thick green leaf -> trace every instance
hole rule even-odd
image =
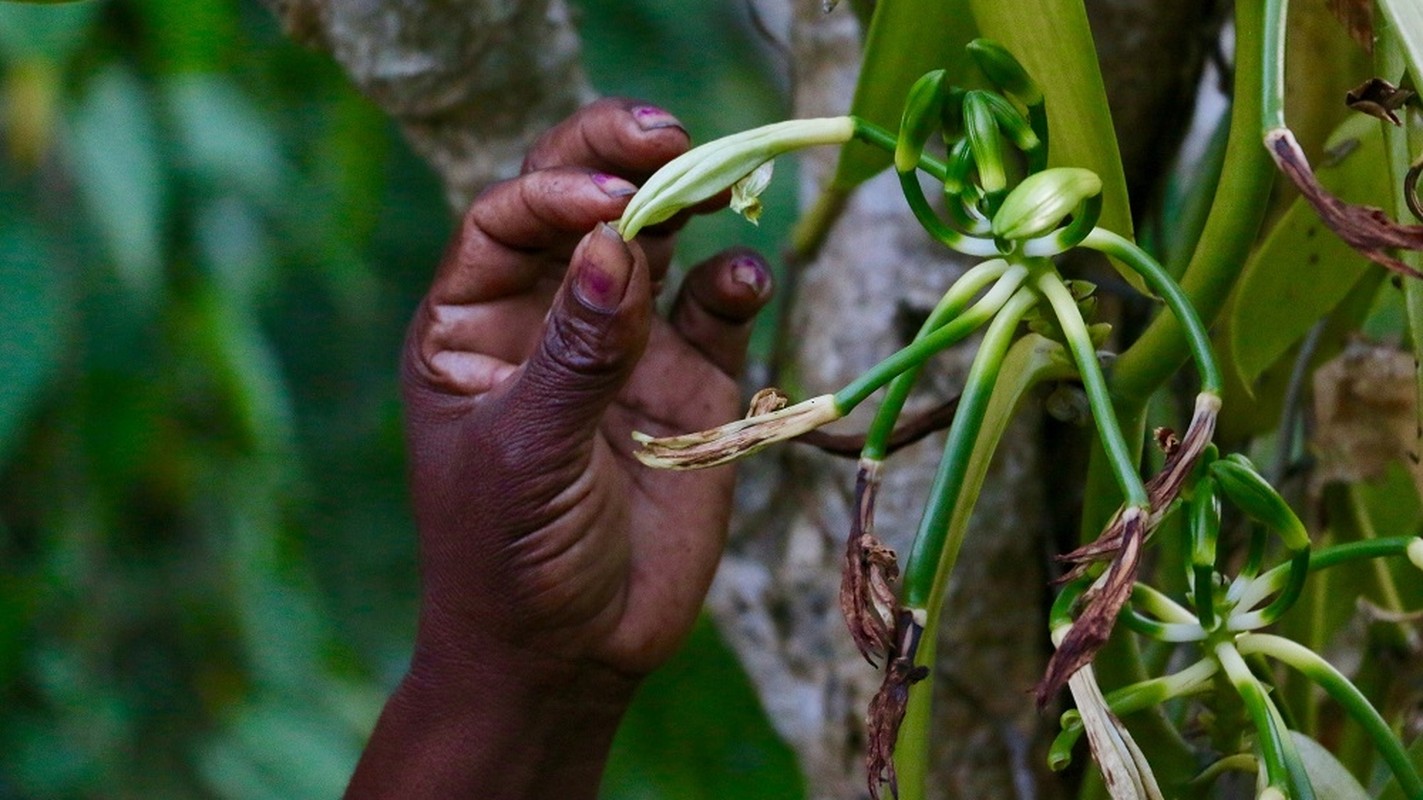
[[[145,87],[132,72],[120,67],[112,67],[91,80],[88,90],[70,117],[67,151],[78,189],[122,282],[146,302],[153,302],[161,288],[163,251],[166,177],[158,131]]]
[[[720,800],[725,797],[746,800],[792,800],[806,796],[803,781],[790,750],[774,733],[740,664],[721,641],[709,619],[700,619],[684,649],[667,665],[647,679],[623,722],[613,746],[600,795],[604,800]]]
[[[97,2],[81,2],[54,8],[42,8],[37,6],[0,2],[0,59],[8,61],[41,60],[60,63],[81,46],[92,27],[101,4]]]
[[[9,457],[37,404],[58,370],[66,343],[69,318],[66,312],[65,293],[61,278],[49,261],[46,249],[34,235],[21,228],[0,231],[0,377],[0,448],[0,466]]]
[[[1368,269],[1368,262],[1331,233],[1305,201],[1296,200],[1253,254],[1238,287],[1229,315],[1229,353],[1239,379],[1247,387],[1344,299]],[[1358,115],[1339,127],[1329,141],[1330,152],[1349,152],[1343,158],[1318,166],[1317,175],[1326,188],[1347,200],[1378,206],[1388,203],[1389,182],[1386,174],[1382,140],[1377,121]]]
[[[1296,731],[1291,731],[1293,740],[1317,797],[1329,800],[1369,800],[1368,793],[1340,762],[1323,746],[1311,738]]]
[[[1423,5],[1414,0],[1377,0],[1377,6],[1382,11],[1388,22],[1386,35],[1396,36],[1402,48],[1410,71],[1416,82],[1423,73]]]
[[[1133,232],[1127,188],[1100,67],[1082,0],[971,0],[971,6],[981,35],[1004,44],[1042,86],[1049,118],[1049,165],[1087,168],[1097,173],[1104,185],[1101,226],[1130,238]],[[1142,280],[1133,271],[1118,269],[1132,285],[1149,294]]]
[[[877,3],[866,40],[863,61],[850,113],[892,131],[898,129],[906,93],[915,80],[931,70],[946,68],[950,84],[961,82],[970,61],[964,46],[976,35],[968,0],[881,0]],[[872,177],[890,165],[892,158],[889,153],[859,142],[850,142],[843,147],[832,186],[837,190],[845,191]]]

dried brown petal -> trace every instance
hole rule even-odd
[[[855,495],[856,508],[845,551],[839,600],[842,612],[852,637],[861,653],[870,664],[877,667],[876,658],[884,658],[894,649],[893,630],[897,601],[891,585],[898,576],[897,558],[893,550],[882,544],[874,535],[874,504],[880,482],[879,473],[882,462],[862,459],[857,477]]]
[[[909,609],[900,609],[897,620],[895,653],[888,663],[883,683],[871,702],[868,717],[868,741],[866,757],[869,794],[875,800],[880,800],[880,785],[888,784],[893,796],[898,797],[897,775],[894,766],[893,757],[899,731],[906,712],[910,686],[928,677],[929,667],[913,664],[924,629],[922,624]]]
[[[1151,513],[1147,526],[1148,531],[1153,530],[1179,494],[1186,480],[1194,470],[1202,454],[1213,438],[1221,403],[1219,396],[1211,393],[1202,393],[1197,396],[1192,418],[1183,437],[1171,447],[1166,448],[1167,457],[1161,471],[1146,483]]]
[[[1158,445],[1166,452],[1167,457],[1162,470],[1145,484],[1150,504],[1145,518],[1144,535],[1149,535],[1156,528],[1179,494],[1186,480],[1194,470],[1203,452],[1212,439],[1221,402],[1218,395],[1202,392],[1197,396],[1192,419],[1183,438],[1179,439],[1168,429],[1160,428],[1155,432]],[[1070,552],[1056,557],[1059,562],[1074,564],[1067,572],[1052,582],[1059,585],[1070,583],[1084,576],[1095,562],[1117,557],[1125,540],[1125,515],[1120,511],[1108,523],[1097,539]]]
[[[1414,95],[1412,91],[1400,88],[1381,78],[1373,77],[1346,93],[1345,103],[1351,109],[1400,126],[1401,122],[1395,112],[1405,104]]]
[[[1147,513],[1139,508],[1131,507],[1121,513],[1121,546],[1112,563],[1102,577],[1083,597],[1084,609],[1054,653],[1036,690],[1037,702],[1040,708],[1063,687],[1069,677],[1091,661],[1109,638],[1119,612],[1131,595],[1139,568],[1146,529]]]
[[[1316,178],[1303,152],[1291,132],[1285,128],[1277,128],[1266,134],[1265,141],[1268,150],[1279,168],[1295,185],[1315,209],[1321,220],[1347,244],[1371,260],[1396,272],[1416,278],[1423,278],[1423,274],[1388,254],[1388,249],[1423,250],[1423,226],[1412,226],[1399,224],[1378,208],[1346,203],[1328,192]]]
[[[656,437],[640,432],[634,432],[631,437],[644,446],[633,454],[646,465],[666,469],[698,469],[723,464],[753,453],[772,443],[785,440],[840,418],[842,412],[836,407],[833,395],[823,395],[786,407],[775,407],[779,398],[763,390],[753,403],[775,409],[759,414],[754,404],[750,416],[712,429],[678,436]]]

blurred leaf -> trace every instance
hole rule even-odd
[[[0,230],[0,321],[0,415],[0,466],[8,460],[31,414],[56,374],[68,342],[70,323],[62,278],[51,262],[50,254],[34,234],[21,228]]]
[[[1255,251],[1246,267],[1227,317],[1229,326],[1228,357],[1242,383],[1247,387],[1295,343],[1300,340],[1319,319],[1331,313],[1367,271],[1369,262],[1326,229],[1306,201],[1298,198]],[[1382,139],[1377,120],[1357,115],[1338,128],[1329,143],[1329,150],[1348,154],[1318,168],[1317,175],[1328,190],[1352,202],[1382,205],[1388,200],[1389,184],[1386,173]]]
[[[194,233],[198,252],[204,266],[212,276],[220,293],[237,305],[248,305],[256,291],[275,271],[276,254],[274,245],[260,219],[250,203],[232,196],[224,196],[201,204],[197,209],[194,221]]]
[[[1332,800],[1369,800],[1369,795],[1359,783],[1329,751],[1313,739],[1296,731],[1290,731],[1294,742],[1317,797]]]
[[[792,800],[805,797],[803,781],[790,750],[773,732],[740,664],[722,642],[709,619],[702,616],[683,649],[670,663],[647,679],[622,724],[614,743],[600,795],[603,800]]]
[[[242,191],[251,199],[271,208],[294,178],[283,158],[279,139],[265,112],[227,75],[185,74],[163,81],[164,104],[173,124],[179,160],[208,191]]]
[[[154,53],[161,72],[167,74],[186,72],[206,72],[218,69],[223,65],[237,40],[237,4],[228,2],[174,2],[170,0],[131,0],[143,19],[145,26],[145,41]]]
[[[77,186],[122,281],[133,292],[150,304],[156,301],[161,291],[167,183],[158,131],[146,88],[131,71],[114,65],[91,80],[86,93],[70,117],[68,153]]]
[[[906,93],[913,82],[932,69],[947,69],[950,83],[961,83],[970,62],[964,46],[976,35],[968,0],[878,0],[866,39],[862,66],[849,112],[893,132],[898,130]],[[843,146],[832,184],[836,190],[849,190],[891,165],[892,155],[876,147],[853,141]]]
[[[45,60],[58,63],[67,60],[84,42],[96,19],[101,2],[79,2],[56,7],[42,7],[5,2],[0,4],[0,59],[11,61],[32,60]]]
[[[245,800],[269,797],[291,800],[317,800],[340,796],[359,756],[363,740],[348,734],[331,720],[309,713],[310,695],[303,697],[272,696],[240,710],[225,737],[206,746],[199,756],[200,768],[211,790],[220,797]]]

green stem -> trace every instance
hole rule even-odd
[[[1268,634],[1245,634],[1236,641],[1241,655],[1257,653],[1274,658],[1290,666],[1321,687],[1353,717],[1371,739],[1397,779],[1399,785],[1410,800],[1423,800],[1423,783],[1406,750],[1389,725],[1358,688],[1333,666],[1313,651],[1291,640]]]
[[[1336,545],[1311,551],[1308,570],[1313,573],[1360,560],[1408,556],[1410,547],[1418,547],[1423,541],[1420,537],[1405,536],[1365,540]],[[1238,606],[1249,607],[1285,585],[1291,565],[1287,564],[1275,567],[1259,577],[1233,585],[1228,596]]]
[[[1149,503],[1149,496],[1139,474],[1135,460],[1123,437],[1090,334],[1072,295],[1055,271],[1046,270],[1039,274],[1036,283],[1038,289],[1051,306],[1067,340],[1068,347],[1078,368],[1101,441],[1122,494],[1129,505],[1145,508]]]
[[[1260,90],[1262,133],[1273,129],[1286,127],[1285,114],[1285,70],[1287,31],[1288,0],[1265,0],[1263,25],[1259,35],[1262,43],[1263,72]]]
[[[922,364],[932,356],[965,338],[991,319],[1002,309],[1024,279],[1024,273],[1016,272],[1004,277],[970,309],[921,339],[917,340],[869,369],[834,395],[834,406],[843,413],[847,413],[879,388],[906,371]]]
[[[905,604],[911,608],[927,609],[933,607],[932,599],[937,593],[940,575],[948,576],[941,564],[951,565],[956,560],[957,548],[945,547],[951,515],[964,483],[970,458],[1003,360],[1021,319],[1038,300],[1036,293],[1025,287],[1018,289],[1002,308],[986,332],[970,368],[954,419],[949,429],[943,459],[930,491],[931,500],[917,532],[904,575]]]
[[[887,130],[861,118],[851,116],[854,138],[893,154],[898,146],[897,136]],[[925,154],[921,154],[918,163],[919,167],[942,183],[946,176],[946,166],[942,161]]]
[[[974,296],[992,281],[999,279],[1009,268],[1007,262],[996,259],[975,266],[963,274],[944,295],[917,332],[915,341],[919,341],[960,314]],[[889,440],[906,401],[922,370],[922,365],[905,370],[891,382],[869,428],[861,454],[861,458],[882,461],[887,455]]]
[[[1265,689],[1250,670],[1233,643],[1227,641],[1218,643],[1214,650],[1217,660],[1240,696],[1257,731],[1262,760],[1265,764],[1268,786],[1282,793],[1291,800],[1315,800],[1312,787],[1299,764],[1299,758],[1278,711],[1270,701]]]
[[[1200,374],[1202,391],[1219,394],[1223,386],[1223,380],[1212,351],[1208,331],[1187,294],[1155,259],[1134,243],[1111,231],[1098,228],[1087,235],[1080,245],[1116,258],[1141,275],[1149,287],[1163,299],[1175,318]]]
[[[1020,401],[1030,390],[1044,381],[1067,379],[1074,374],[1057,343],[1032,333],[1022,336],[1004,358],[988,409],[968,458],[963,481],[949,518],[943,550],[947,557],[940,560],[925,616],[925,631],[937,631],[950,573],[969,526],[974,504],[984,482],[994,453]],[[905,719],[900,731],[896,762],[900,777],[901,800],[921,800],[924,796],[931,736],[932,672],[930,678],[911,687]],[[918,663],[932,666],[935,636],[921,638]]]
[[[1191,573],[1194,602],[1201,627],[1206,631],[1213,630],[1216,624],[1214,589],[1217,546],[1220,523],[1220,511],[1213,480],[1208,476],[1204,476],[1194,489],[1188,505],[1190,539],[1192,544]]]

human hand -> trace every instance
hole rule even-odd
[[[670,657],[693,624],[724,544],[733,476],[728,466],[694,473],[647,470],[632,457],[634,429],[660,434],[711,427],[736,415],[740,403],[734,376],[742,366],[751,319],[770,297],[770,270],[748,250],[727,252],[690,271],[666,321],[654,314],[653,298],[668,269],[677,219],[626,243],[604,222],[617,218],[639,182],[690,145],[685,132],[666,112],[622,100],[604,100],[584,109],[543,136],[527,157],[522,176],[487,189],[470,208],[412,325],[403,364],[413,498],[421,539],[423,603],[412,671],[381,721],[387,739],[407,737],[417,717],[468,739],[472,715],[489,722],[491,714],[519,727],[519,740],[562,740],[560,757],[598,772],[611,732],[638,679]],[[379,729],[352,787],[353,793],[377,772],[395,770]],[[555,697],[555,730],[528,731],[529,702]],[[471,761],[470,753],[426,751],[423,776],[443,760]],[[482,699],[461,718],[452,686]],[[544,758],[520,785],[547,779],[550,762]],[[481,749],[510,731],[475,734]],[[518,770],[518,758],[505,751],[497,767]],[[579,795],[564,775],[558,796]]]

